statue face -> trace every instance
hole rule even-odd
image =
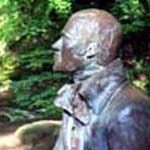
[[[81,67],[82,67],[82,60],[78,53],[77,52],[79,48],[80,45],[78,40],[74,38],[75,37],[66,32],[64,32],[60,38],[52,45],[52,48],[56,49],[54,61],[55,61],[53,68],[55,71],[72,72],[76,70]]]
[[[85,28],[85,25],[79,20],[76,22],[68,22],[64,28],[61,36],[51,47],[57,50],[55,53],[55,63],[53,67],[54,70],[57,71],[72,72],[82,68],[83,67],[92,62],[95,55],[96,55],[97,49],[97,44],[96,42],[92,42],[91,38],[94,31],[91,28],[91,24],[87,24]]]

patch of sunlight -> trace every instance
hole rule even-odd
[[[133,84],[143,90],[145,90],[145,86],[147,85],[148,81],[147,79],[143,80],[135,80],[134,79]]]
[[[3,135],[5,136],[0,135],[0,149],[2,147],[6,147],[10,149],[11,148],[15,148],[15,147],[20,145],[21,143],[21,142],[18,138],[14,136],[15,135],[10,133],[7,135]]]
[[[141,61],[137,61],[136,64],[136,69],[142,69],[143,67],[143,62],[144,64],[143,60],[139,60]]]
[[[4,6],[8,5],[9,1],[10,0],[4,0],[0,2],[0,8],[1,10]]]
[[[0,93],[4,92],[9,90],[9,86],[11,82],[11,80],[6,80],[5,82],[4,80],[2,86],[0,86]]]
[[[0,29],[7,23],[9,18],[7,14],[4,14],[0,16]]]
[[[0,41],[0,57],[4,55],[5,54],[5,50],[7,46],[7,43],[4,41]]]

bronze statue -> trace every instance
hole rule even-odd
[[[150,150],[150,103],[146,95],[138,89],[129,84],[124,75],[124,71],[121,60],[117,56],[117,50],[122,36],[120,24],[112,15],[105,11],[96,9],[86,9],[73,14],[62,31],[62,36],[57,42],[53,44],[53,48],[57,50],[55,60],[54,70],[73,73],[74,77],[74,84],[68,84],[63,86],[58,93],[58,96],[55,101],[55,105],[63,109],[64,110],[62,124],[59,137],[55,145],[54,150]]]

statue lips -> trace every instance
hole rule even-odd
[[[82,65],[81,61],[76,55],[71,52],[71,50],[69,50],[66,48],[65,47],[61,53],[61,55],[57,55],[57,53],[55,59],[55,64],[53,68],[55,71],[65,71],[72,72],[76,70],[76,69],[81,67]]]

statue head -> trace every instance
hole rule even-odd
[[[104,66],[108,64],[116,58],[117,52],[116,52],[121,40],[121,27],[119,23],[112,15],[105,11],[96,9],[87,9],[85,10],[79,11],[71,16],[62,31],[62,35],[61,35],[60,39],[53,44],[52,47],[57,50],[55,55],[55,59],[54,70],[59,71],[64,71],[73,72],[83,68],[93,62],[98,64]]]

